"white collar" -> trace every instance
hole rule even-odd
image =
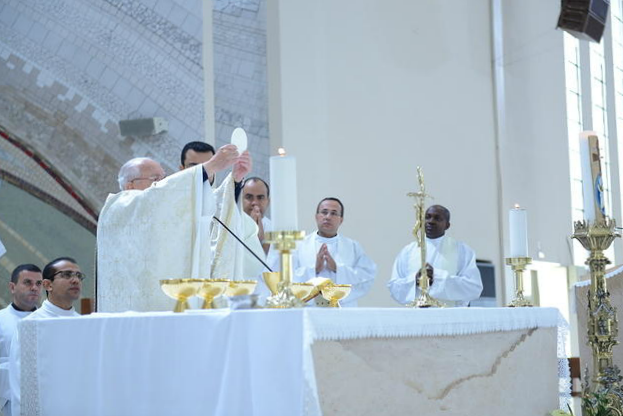
[[[317,230],[315,233],[315,236],[316,240],[320,242],[320,243],[329,244],[336,242],[339,240],[339,234],[334,235],[336,236],[330,237],[324,237],[319,234]]]
[[[62,308],[52,303],[47,299],[42,303],[41,309],[43,309],[57,316],[74,316],[77,314],[73,306],[68,310]]]

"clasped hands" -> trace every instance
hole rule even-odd
[[[337,267],[335,261],[329,252],[326,244],[322,244],[317,254],[316,263],[316,274],[319,274],[322,270],[326,268],[332,272],[336,272]]]
[[[429,279],[429,285],[433,285],[434,275],[434,270],[431,264],[427,263],[426,264],[427,275]],[[416,275],[415,280],[416,278],[416,285],[419,286],[419,283],[421,275],[421,270],[419,270]]]

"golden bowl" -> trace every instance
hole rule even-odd
[[[248,295],[254,292],[257,282],[256,280],[242,280],[238,281],[230,281],[230,282],[225,292],[225,296],[235,296]]]
[[[325,286],[321,291],[323,297],[329,302],[331,307],[340,307],[339,300],[343,299],[349,295],[351,291],[352,285],[348,284],[334,284]]]
[[[196,295],[204,299],[202,309],[211,309],[214,298],[220,296],[225,292],[229,285],[230,281],[229,279],[203,279],[203,284]]]
[[[166,279],[160,281],[161,288],[164,293],[171,298],[177,301],[173,312],[182,312],[189,308],[187,300],[191,297],[196,295],[203,283],[203,279]]]
[[[278,292],[278,287],[280,279],[280,272],[264,272],[263,274],[263,278],[272,295],[276,295]]]
[[[319,292],[318,288],[311,283],[300,283],[292,283],[291,286],[292,293],[299,299],[304,302],[306,302],[310,300],[318,294]]]

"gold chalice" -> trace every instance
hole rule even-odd
[[[225,292],[229,285],[230,281],[229,279],[205,279],[203,284],[198,291],[197,295],[204,299],[202,309],[212,309],[212,302],[214,298],[220,296]]]
[[[257,282],[256,280],[242,280],[238,281],[230,281],[228,286],[225,292],[225,296],[235,296],[248,295],[254,292]]]
[[[292,293],[299,299],[304,302],[306,302],[314,298],[319,293],[319,289],[311,283],[300,283],[292,283],[291,286]]]
[[[280,272],[264,272],[263,274],[263,278],[272,295],[276,295],[278,292],[278,286],[280,279]]]
[[[203,279],[166,279],[160,281],[161,288],[165,294],[171,298],[177,301],[173,312],[182,312],[189,308],[187,300],[191,297],[196,295],[203,283]]]
[[[322,288],[321,291],[322,296],[330,303],[330,307],[340,307],[339,300],[340,300],[348,296],[350,293],[352,285],[348,284],[335,284],[331,285],[328,285]]]

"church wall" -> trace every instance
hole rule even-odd
[[[299,227],[311,232],[315,228],[314,213],[317,202],[325,196],[337,196],[346,204],[342,233],[359,241],[379,266],[377,280],[370,294],[359,303],[363,306],[396,306],[385,287],[395,256],[403,246],[412,241],[411,229],[414,223],[413,201],[405,195],[417,189],[416,165],[423,167],[428,192],[435,197],[431,202],[447,206],[452,212],[451,234],[474,248],[479,258],[493,261],[499,273],[501,256],[496,158],[489,0],[464,2],[440,1],[400,2],[350,1],[268,1],[268,50],[271,151],[281,144],[298,159]]]

